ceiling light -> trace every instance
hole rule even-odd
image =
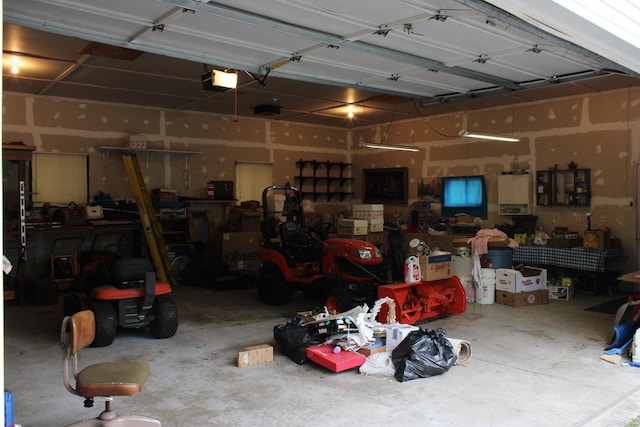
[[[476,133],[470,132],[466,130],[461,130],[458,135],[462,137],[491,140],[506,142],[519,142],[520,140],[519,138],[511,137],[507,137],[495,135],[487,134]]]
[[[201,77],[204,90],[220,91],[224,91],[228,89],[235,89],[237,86],[237,81],[238,77],[237,72],[227,72],[216,70],[212,70],[204,73]]]
[[[12,74],[16,75],[19,73],[20,69],[19,67],[20,63],[18,59],[17,58],[13,58],[9,63],[11,65],[10,70]]]
[[[419,148],[411,146],[400,145],[372,143],[360,142],[358,147],[364,148],[383,149],[387,150],[404,151],[415,152],[419,152]]]

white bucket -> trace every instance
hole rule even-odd
[[[463,256],[453,255],[451,259],[451,274],[457,276],[461,278],[465,276],[471,276],[472,268],[472,258]]]
[[[483,276],[482,283],[478,289],[476,293],[476,302],[479,304],[493,304],[495,301],[495,279],[485,279]]]
[[[421,270],[418,258],[415,256],[410,256],[405,260],[404,271],[404,277],[405,283],[414,283],[421,282]]]

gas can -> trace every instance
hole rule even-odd
[[[416,283],[421,281],[421,271],[419,262],[418,257],[414,256],[410,256],[405,260],[404,271],[404,277],[405,283]]]

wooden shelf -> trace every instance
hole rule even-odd
[[[117,147],[106,146],[102,147],[98,147],[97,150],[105,152],[114,151],[132,153],[157,153],[168,154],[185,155],[189,155],[202,154],[202,152],[188,151],[173,150],[155,149],[137,149],[125,147]]]
[[[145,161],[145,165],[148,167],[151,160],[154,154],[160,154],[180,156],[185,156],[185,158],[198,154],[202,154],[203,152],[174,150],[152,149],[137,149],[125,147],[117,147],[106,146],[102,147],[98,147],[97,150],[103,153],[103,159],[109,156],[110,152],[115,152],[133,154],[143,154],[146,156]],[[184,167],[188,169],[188,159]]]
[[[339,200],[343,201],[354,194],[345,190],[344,186],[352,184],[353,178],[344,176],[345,170],[352,165],[351,163],[308,160],[302,160],[296,161],[296,165],[299,171],[299,175],[293,178],[298,182],[301,192],[302,198],[309,198],[316,202],[321,199],[327,202]],[[304,175],[304,170],[309,167],[312,171],[312,175]],[[305,181],[311,187],[312,191],[304,190]],[[322,175],[317,174],[319,169],[324,169],[325,173]],[[332,174],[334,167],[338,170],[338,175]],[[322,184],[322,188],[319,188],[319,184]],[[336,182],[338,185],[331,185]]]

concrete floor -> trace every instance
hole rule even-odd
[[[401,383],[392,378],[361,375],[355,370],[335,374],[310,362],[299,366],[278,352],[273,339],[273,326],[288,321],[295,311],[313,308],[312,302],[299,295],[286,306],[271,307],[260,304],[254,289],[217,291],[186,287],[173,290],[181,314],[178,334],[167,340],[153,340],[145,330],[121,330],[112,346],[83,350],[80,363],[107,360],[147,360],[153,372],[141,395],[116,399],[114,406],[121,414],[136,413],[157,417],[165,427],[242,426],[303,426],[320,425],[343,426],[387,426],[404,425],[429,426],[624,426],[640,417],[640,369],[615,365],[598,359],[612,332],[613,315],[587,311],[583,308],[614,298],[610,296],[578,296],[570,301],[552,301],[549,305],[514,308],[498,304],[486,305],[470,304],[466,313],[424,324],[428,328],[445,327],[449,337],[470,340],[473,354],[465,366],[455,366],[443,375]],[[35,306],[5,303],[5,386],[14,392],[15,421],[24,427],[59,426],[98,415],[102,405],[89,409],[83,407],[83,399],[66,392],[62,383],[59,345],[60,305]],[[237,354],[243,347],[263,343],[274,344],[274,362],[242,369],[235,366]]]

